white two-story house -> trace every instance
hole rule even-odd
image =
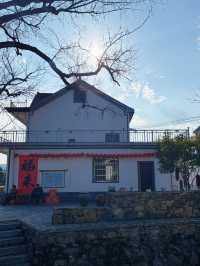
[[[11,105],[5,109],[26,126],[26,131],[6,131],[0,132],[0,151],[8,155],[7,183],[6,188],[8,192],[14,183],[22,193],[31,193],[34,186],[38,183],[47,191],[52,188],[56,188],[58,192],[72,193],[87,192],[95,193],[108,191],[111,187],[120,190],[144,191],[148,190],[155,191],[171,190],[174,185],[170,175],[160,173],[158,160],[156,157],[158,140],[162,138],[166,133],[174,136],[178,134],[187,134],[187,131],[138,130],[129,128],[130,122],[134,115],[134,109],[118,101],[82,80],[80,80],[54,93],[37,93],[29,107]]]

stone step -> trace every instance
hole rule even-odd
[[[8,238],[4,238],[0,239],[0,249],[1,247],[12,246],[17,245],[24,244],[24,237],[20,236],[18,237]]]
[[[27,252],[27,248],[23,234],[23,230],[21,228],[21,224],[20,222],[16,220],[11,220],[7,221],[3,220],[5,221],[0,221],[0,266],[30,266],[29,260]]]
[[[12,230],[8,230],[0,231],[0,239],[7,238],[7,239],[11,237],[15,237],[22,236],[22,231],[19,229],[10,229]]]
[[[4,247],[0,247],[0,257],[5,256],[13,255],[26,254],[27,249],[26,245],[19,245],[15,246],[10,246]]]
[[[11,266],[22,265],[26,263],[26,264],[29,263],[29,260],[27,255],[16,255],[12,256],[8,256],[0,257],[0,265],[5,266]]]

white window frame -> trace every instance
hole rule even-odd
[[[119,183],[119,159],[113,158],[94,158],[93,161],[93,183]],[[111,173],[115,171],[115,175],[113,177],[113,173]],[[111,165],[108,164],[111,163]]]

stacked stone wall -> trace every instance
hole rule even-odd
[[[144,192],[132,192],[120,193],[108,193],[106,197],[107,197],[107,206],[111,207],[111,209],[115,209],[122,212],[122,216],[124,212],[124,218],[130,214],[133,219],[136,218],[154,219],[157,218],[191,218],[200,217],[200,192],[154,192],[150,193]]]
[[[60,225],[55,225],[37,230],[24,224],[25,233],[30,245],[30,255],[32,258],[33,266],[135,266],[200,266],[200,193],[127,193],[108,193],[106,196],[106,206],[99,208],[57,208],[57,218],[61,219]],[[107,220],[111,212],[113,219]]]
[[[146,222],[130,223],[99,224],[99,226],[93,224],[81,225],[66,225],[65,227],[48,230],[44,232],[36,232],[27,230],[28,237],[31,244],[31,253],[33,266],[133,266],[200,266],[200,222],[192,221],[166,221],[164,223],[152,221],[150,223]]]
[[[53,224],[58,224],[91,223],[101,222],[128,221],[139,219],[147,219],[192,218],[196,218],[200,217],[200,192],[181,193],[169,192],[155,192],[151,193],[131,192],[115,192],[105,194],[105,201],[106,203],[104,207],[79,207],[73,208],[63,207],[54,209],[53,220]]]

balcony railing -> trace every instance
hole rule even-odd
[[[183,130],[184,129],[174,130],[139,130],[131,129],[127,131],[125,130],[113,130],[109,131],[105,130],[62,130],[52,131],[48,130],[44,131],[0,131],[0,143],[8,144],[11,143],[156,143],[163,139],[165,136],[169,136],[170,138],[174,138],[178,136],[183,136],[189,138],[189,129]]]

